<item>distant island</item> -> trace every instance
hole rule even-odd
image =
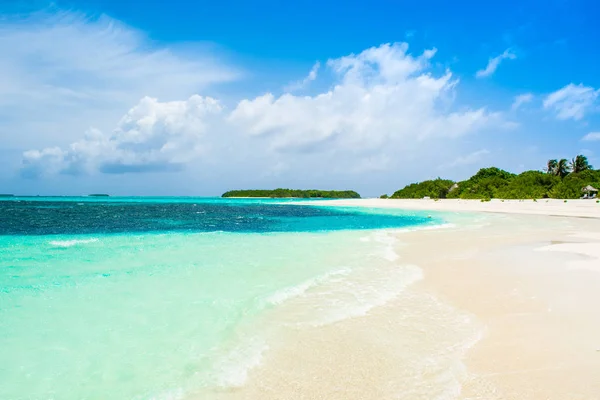
[[[279,189],[267,190],[256,189],[252,190],[234,190],[226,192],[222,196],[223,198],[242,197],[265,198],[333,198],[337,199],[360,198],[360,196],[357,192],[349,190],[344,191],[326,190],[301,190],[277,188]]]
[[[581,198],[590,189],[600,189],[600,170],[594,170],[584,155],[577,155],[570,163],[567,159],[555,160],[549,160],[544,171],[531,170],[516,174],[494,167],[480,169],[475,175],[464,181],[456,182],[450,180],[438,178],[408,185],[394,193],[390,198],[418,198],[429,197],[435,199],[451,198],[488,200],[493,198],[506,199],[529,199],[548,198],[571,199]],[[386,194],[380,198],[389,198]]]
[[[107,194],[89,194],[88,197],[109,197],[109,195]]]
[[[0,194],[0,197],[14,197],[14,195],[12,194]]]

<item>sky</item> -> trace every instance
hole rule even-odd
[[[83,195],[87,194],[216,196],[229,189],[285,187],[358,190],[364,197],[391,193],[409,183],[432,178],[466,179],[482,167],[495,166],[515,172],[543,168],[547,160],[585,154],[593,165],[600,167],[600,26],[596,22],[600,7],[597,1],[527,1],[301,1],[148,1],[100,0],[72,1],[2,0],[0,8],[0,193],[31,195]]]

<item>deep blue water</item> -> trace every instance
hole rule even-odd
[[[0,235],[41,235],[164,232],[212,232],[216,231],[245,233],[329,231],[337,230],[403,227],[437,222],[423,213],[415,212],[384,212],[372,210],[297,205],[295,201],[204,198],[82,198],[12,198],[0,201]]]

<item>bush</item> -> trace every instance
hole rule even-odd
[[[397,191],[390,197],[394,198],[421,198],[425,197],[436,198],[445,198],[455,182],[438,178],[434,180],[427,180],[419,183],[415,183],[405,186],[404,188]]]

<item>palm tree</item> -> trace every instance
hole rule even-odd
[[[550,159],[552,160],[548,160],[547,164],[546,171],[548,174],[556,175],[556,169],[558,162],[556,159]]]
[[[554,174],[562,178],[569,174],[570,170],[569,163],[567,159],[560,159],[557,163],[556,167],[555,172]]]
[[[577,155],[571,162],[570,165],[572,172],[575,173],[582,172],[593,168],[589,163],[586,156],[581,155]]]

